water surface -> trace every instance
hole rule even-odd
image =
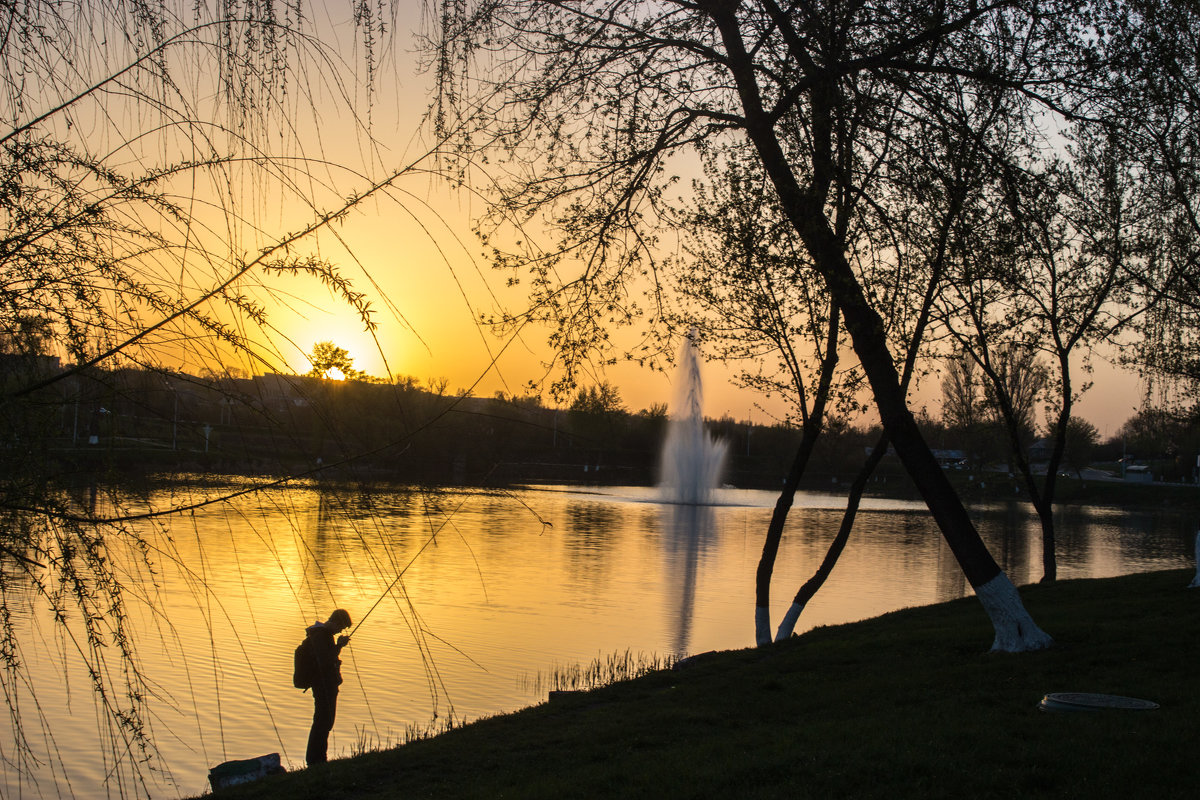
[[[144,526],[156,577],[130,577],[129,619],[144,673],[152,680],[153,738],[160,752],[143,794],[167,798],[204,793],[208,768],[223,761],[278,751],[288,767],[301,767],[312,706],[310,697],[290,686],[292,652],[307,625],[341,605],[361,624],[344,656],[344,684],[330,748],[331,757],[402,740],[407,729],[514,710],[546,699],[541,674],[617,653],[680,655],[753,645],[754,574],[775,496],[767,492],[724,490],[713,507],[661,505],[653,489],[542,487],[509,492],[464,491],[363,493],[306,487],[275,490],[200,509],[160,529]],[[797,631],[964,596],[970,589],[920,503],[867,498],[840,564],[801,618]],[[45,614],[35,607],[15,619],[34,686],[21,703],[33,747],[57,749],[61,759],[21,767],[39,777],[43,793],[71,789],[79,797],[105,797],[104,780],[121,781],[134,773],[129,762],[112,763],[97,745],[98,712],[87,678]],[[1065,507],[1059,511],[1060,578],[1099,577],[1191,565],[1196,516]],[[820,561],[840,521],[842,498],[807,492],[798,497],[777,559],[771,611],[774,625]],[[1024,505],[978,507],[973,513],[992,553],[1018,585],[1041,577],[1037,520]],[[5,769],[4,796],[17,796],[19,770]],[[166,492],[149,500],[155,508],[179,501]],[[128,557],[130,576],[142,575],[134,558]],[[16,753],[6,731],[4,756]],[[34,695],[46,722],[40,731]]]

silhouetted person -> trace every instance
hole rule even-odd
[[[325,622],[316,622],[305,630],[316,662],[317,674],[312,687],[314,703],[314,714],[306,751],[306,764],[310,765],[327,762],[328,737],[335,721],[337,697],[342,679],[340,669],[341,662],[338,656],[341,650],[350,640],[350,636],[340,636],[335,640],[335,635],[351,626],[350,615],[343,609],[336,609]]]

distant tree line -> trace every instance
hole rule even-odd
[[[442,380],[425,387],[409,376],[388,383],[376,378],[336,380],[306,375],[269,374],[250,378],[213,374],[201,377],[153,370],[91,368],[58,381],[20,414],[3,417],[3,463],[9,473],[39,474],[52,481],[132,480],[141,475],[182,471],[266,475],[302,474],[383,479],[420,484],[504,484],[522,481],[645,485],[654,483],[669,411],[665,403],[632,413],[625,408],[618,389],[607,382],[580,389],[566,408],[547,407],[537,396],[474,397],[448,394]],[[757,425],[726,418],[709,422],[712,432],[729,443],[728,482],[740,486],[774,487],[801,433],[789,424]],[[853,469],[854,454],[845,452],[845,441],[866,435],[847,428],[822,446],[813,477],[814,485],[824,485]],[[54,358],[4,354],[9,381],[62,371]]]
[[[418,484],[505,484],[517,482],[548,482],[653,485],[670,412],[665,403],[629,412],[617,387],[607,382],[579,388],[565,408],[547,407],[538,396],[471,397],[447,393],[444,380],[427,387],[407,375],[390,383],[362,374],[348,380],[276,374],[245,378],[210,373],[207,377],[141,369],[101,370],[94,368],[55,382],[53,392],[4,417],[2,462],[9,474],[37,474],[61,482],[132,479],[145,474],[187,471],[264,475],[297,474],[385,479]],[[1132,416],[1114,436],[1102,443],[1094,426],[1082,419],[1073,419],[1064,463],[1077,473],[1096,460],[1116,472],[1122,460],[1149,465],[1158,480],[1194,481],[1200,431],[1194,420],[1163,410],[1147,410]],[[945,398],[940,420],[918,417],[926,438],[945,458],[945,467],[975,470],[1011,468],[1008,440],[997,412],[981,394],[968,404],[960,392],[964,369],[950,369]],[[726,416],[706,424],[728,446],[727,483],[744,488],[778,488],[803,431],[790,424],[755,425]],[[852,480],[879,429],[852,427],[839,418],[828,422],[801,484],[806,488],[839,491]],[[62,371],[55,358],[3,353],[6,383]],[[894,459],[881,465],[876,477],[892,481],[888,492],[909,486]],[[1035,447],[1037,430],[1030,415],[1026,432],[1032,461],[1045,461],[1045,452]]]

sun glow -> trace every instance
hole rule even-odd
[[[390,370],[395,373],[395,362],[399,355],[398,348],[386,346],[382,338],[377,342],[371,332],[363,330],[362,322],[353,316],[352,312],[336,309],[328,313],[329,321],[314,325],[309,321],[303,332],[292,338],[296,351],[294,357],[289,358],[289,365],[297,374],[304,374],[313,368],[312,357],[317,343],[328,342],[347,351],[354,371],[381,378],[387,378]],[[341,368],[333,367],[327,371],[327,378],[341,381],[347,377]]]

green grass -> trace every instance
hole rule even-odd
[[[1057,641],[1049,651],[1017,655],[989,654],[991,626],[974,598],[895,613],[860,623],[819,629],[772,647],[703,655],[685,665],[463,727],[432,738],[217,793],[219,798],[518,798],[655,797],[770,798],[1191,797],[1197,773],[1194,751],[1200,735],[1200,590],[1186,590],[1191,572],[1173,571],[1102,580],[1071,581],[1021,590],[1031,613]],[[1149,712],[1045,713],[1036,709],[1043,694],[1059,690],[1132,695],[1162,704]]]

